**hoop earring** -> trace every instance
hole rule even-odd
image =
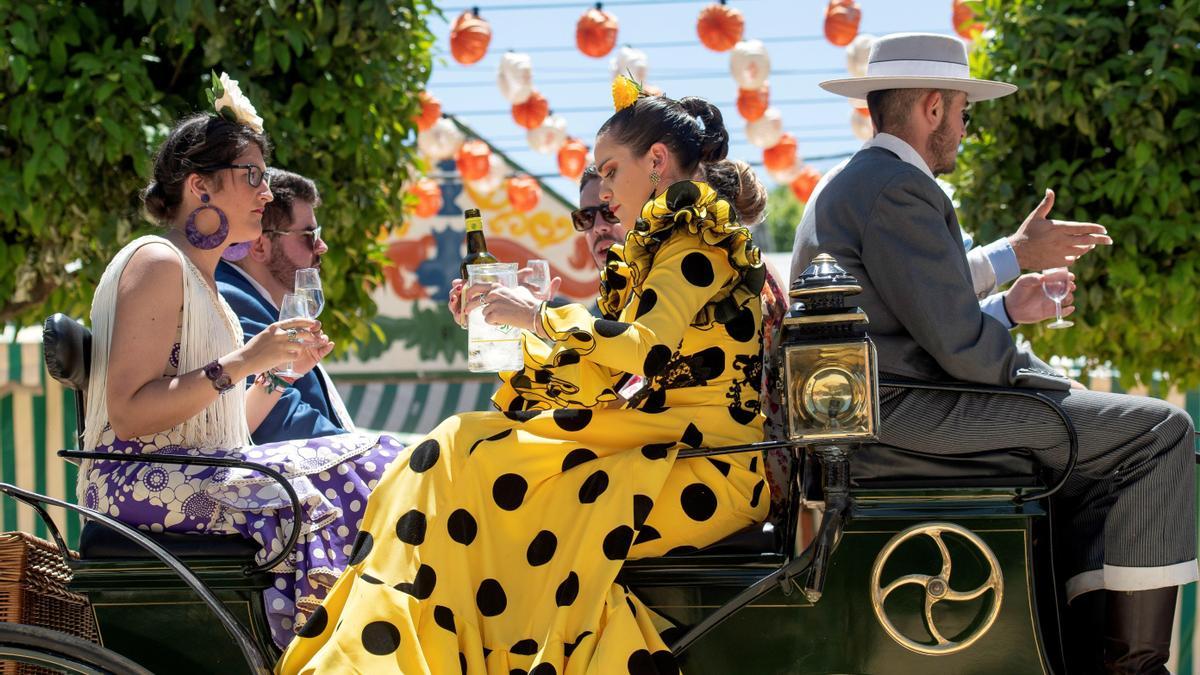
[[[233,244],[225,249],[221,254],[222,259],[229,261],[237,261],[243,259],[249,254],[252,242],[241,242]]]
[[[185,236],[191,245],[202,250],[210,250],[218,247],[227,239],[229,229],[227,215],[218,207],[209,203],[210,199],[209,194],[201,194],[202,205],[189,214],[185,224]],[[219,226],[212,234],[206,235],[200,232],[195,223],[197,214],[206,209],[214,210],[219,218]]]

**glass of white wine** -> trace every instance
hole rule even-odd
[[[1065,267],[1048,269],[1043,271],[1042,288],[1048,298],[1054,301],[1056,310],[1056,320],[1046,326],[1050,329],[1060,329],[1070,327],[1074,325],[1072,321],[1064,320],[1062,316],[1062,302],[1069,293],[1069,270]]]
[[[323,310],[324,304],[324,294],[318,268],[304,268],[296,270],[295,277],[295,293],[307,297],[310,304],[310,313],[309,318],[317,318]]]
[[[314,318],[311,314],[312,305],[310,297],[306,294],[288,293],[283,296],[279,317],[280,321],[298,318]],[[293,371],[293,362],[288,362],[283,370],[276,371],[278,375],[285,377],[299,377],[300,373]]]

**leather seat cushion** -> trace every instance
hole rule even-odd
[[[141,532],[178,558],[229,558],[251,560],[260,548],[257,543],[237,535],[211,535]],[[98,523],[88,522],[82,529],[79,546],[81,558],[85,560],[110,559],[153,559],[153,554],[122,535]]]
[[[1024,449],[1010,449],[971,453],[939,454],[922,453],[880,444],[862,445],[851,453],[851,487],[910,488],[1018,487],[1042,485],[1040,469],[1029,451]]]

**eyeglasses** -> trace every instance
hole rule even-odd
[[[295,235],[303,235],[309,237],[309,246],[310,250],[315,249],[316,242],[321,239],[322,228],[318,226],[312,229],[296,230],[263,230],[263,234],[284,236]]]
[[[971,117],[970,113],[964,109],[962,112],[962,120],[964,128],[969,124]]]
[[[247,169],[247,182],[252,187],[259,187],[262,183],[266,176],[265,172],[259,166],[252,164],[223,164],[203,167],[199,170],[209,172],[213,172],[224,169]]]
[[[619,224],[619,220],[606,204],[595,206],[585,207],[572,211],[571,216],[573,225],[575,230],[581,232],[586,232],[592,229],[595,224],[595,217],[597,213],[610,225]]]

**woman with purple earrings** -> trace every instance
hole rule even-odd
[[[311,368],[329,343],[316,320],[301,318],[279,321],[246,343],[237,318],[217,293],[214,275],[218,261],[235,244],[259,237],[263,207],[273,198],[264,174],[270,147],[255,111],[233,80],[222,74],[212,93],[217,114],[201,113],[185,118],[173,128],[155,157],[152,182],[141,194],[148,213],[167,229],[163,236],[144,236],[129,243],[111,260],[95,292],[91,314],[93,337],[84,450],[114,453],[150,453],[233,458],[267,465],[286,476],[300,497],[303,513],[294,514],[285,494],[269,478],[245,470],[99,460],[85,461],[79,471],[80,502],[150,532],[237,534],[260,544],[259,564],[280,552],[293,526],[302,528],[294,553],[272,571],[276,579],[264,595],[275,643],[285,647],[347,564],[369,494],[387,466],[404,448],[391,437],[353,434],[252,446],[249,434],[266,416],[289,383],[274,371],[290,361],[301,374]]]

